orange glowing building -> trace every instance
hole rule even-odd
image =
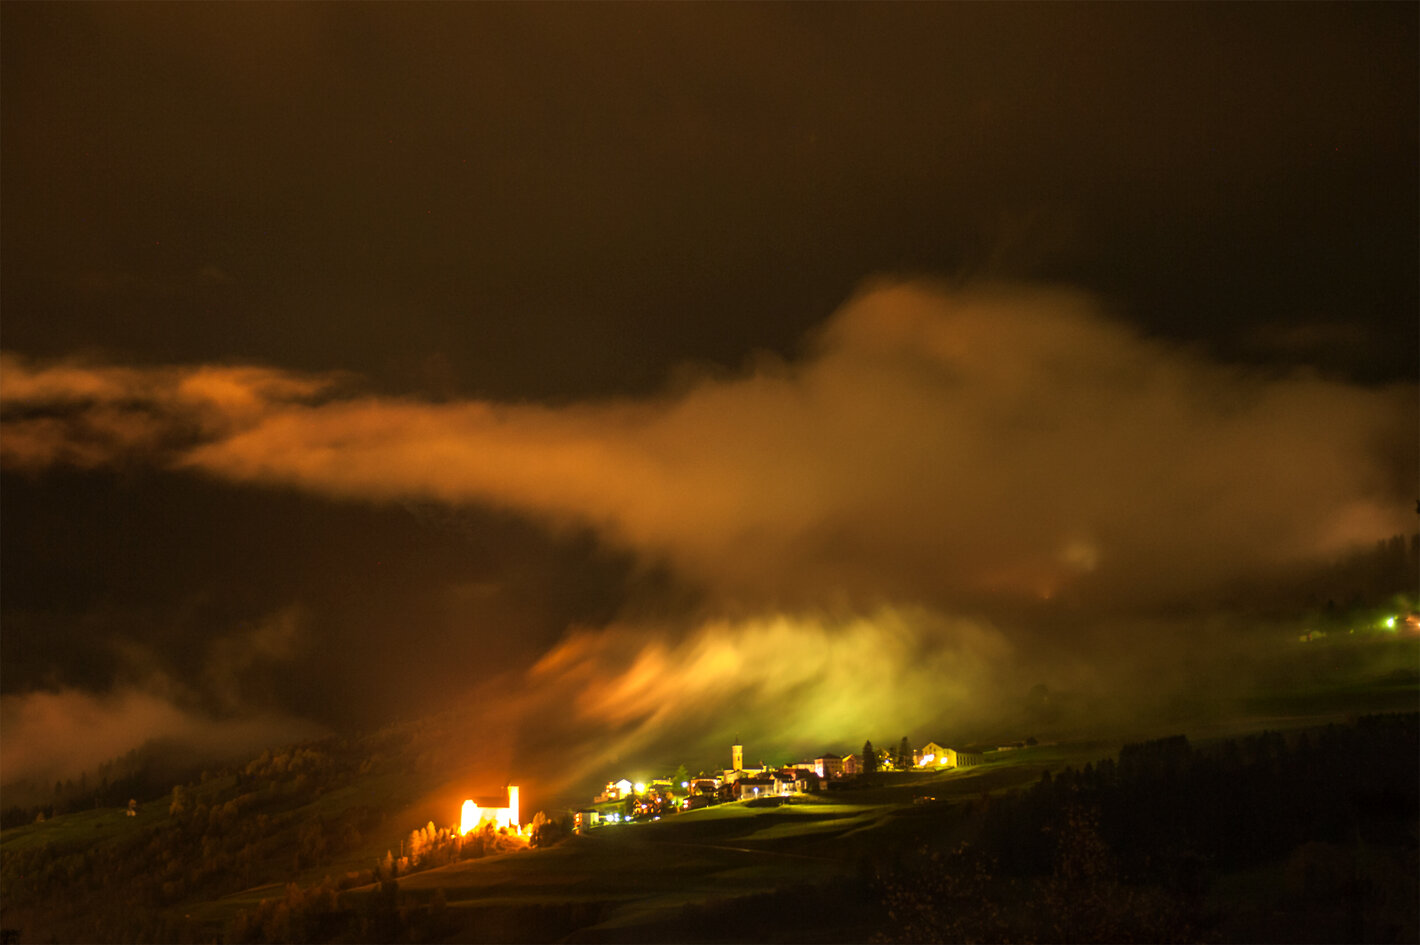
[[[501,799],[482,799],[487,806],[480,805],[473,799],[465,799],[462,806],[459,831],[460,835],[465,835],[471,831],[491,823],[495,829],[502,829],[517,832],[520,826],[519,797],[519,788],[515,785],[509,785],[507,789],[507,805],[503,807],[491,806]]]

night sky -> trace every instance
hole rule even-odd
[[[1,5],[0,540],[4,780],[69,775],[156,737],[241,747],[369,726],[461,703],[497,723],[519,765],[552,733],[582,733],[574,781],[621,776],[611,762],[720,745],[734,731],[776,746],[848,747],[866,736],[962,737],[986,731],[1031,684],[1108,693],[1149,676],[1206,615],[1226,613],[1240,583],[1279,585],[1307,568],[1414,527],[1420,291],[1420,12],[1414,4],[8,4]]]

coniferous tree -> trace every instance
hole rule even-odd
[[[868,775],[876,773],[878,765],[878,760],[876,752],[870,740],[864,742],[862,753],[861,770],[863,774]]]
[[[904,735],[898,747],[895,763],[898,768],[904,770],[912,767],[912,750],[909,744],[907,736]]]

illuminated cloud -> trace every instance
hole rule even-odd
[[[156,743],[198,758],[233,758],[277,742],[283,743],[317,735],[320,729],[311,723],[276,713],[247,714],[219,720],[184,708],[161,692],[127,685],[103,694],[68,688],[55,691],[38,691],[0,697],[0,719],[5,735],[0,744],[0,781],[7,785],[26,781],[44,783],[75,777],[127,752]]]
[[[318,725],[274,709],[263,676],[276,664],[291,662],[305,646],[304,610],[295,606],[281,609],[252,624],[213,637],[206,645],[202,670],[186,678],[165,671],[157,653],[130,641],[116,640],[111,645],[122,665],[122,680],[102,693],[71,687],[41,689],[0,696],[0,785],[72,778],[104,762],[145,746],[191,758],[227,760],[269,745],[313,737],[322,732]],[[200,690],[189,684],[200,680]]]
[[[218,366],[139,368],[72,362],[36,365],[9,353],[0,355],[0,406],[4,411],[4,435],[0,439],[0,459],[7,468],[36,471],[58,463],[90,468],[127,460],[152,460],[198,441],[225,435],[258,421],[279,405],[309,401],[336,386],[340,378],[298,376],[267,368],[247,366]]]
[[[761,363],[737,376],[707,378],[659,398],[557,407],[361,397],[317,400],[333,382],[240,368],[158,371],[25,367],[0,393],[21,419],[6,424],[5,461],[20,468],[58,461],[92,464],[186,434],[171,463],[229,480],[289,485],[351,499],[390,500],[408,497],[503,506],[556,523],[582,523],[732,600],[802,606],[827,599],[857,602],[1077,594],[1148,600],[1182,596],[1390,534],[1406,526],[1403,492],[1414,471],[1414,389],[1371,389],[1303,373],[1280,375],[1216,363],[1199,353],[1151,340],[1103,314],[1090,297],[1065,290],[1001,287],[956,292],[921,283],[886,283],[864,290],[829,321],[796,363]]]
[[[740,620],[709,620],[680,635],[627,626],[575,632],[546,655],[527,675],[525,700],[560,705],[572,723],[598,735],[578,767],[560,774],[572,783],[658,744],[675,753],[714,757],[733,730],[772,755],[823,751],[858,733],[922,731],[948,717],[958,733],[1000,704],[1001,668],[1009,663],[1012,648],[996,630],[979,622],[944,617],[919,607],[881,608],[866,616],[769,616]]]
[[[1308,373],[1249,370],[1138,334],[1075,291],[998,287],[959,292],[914,282],[867,287],[821,328],[792,363],[763,358],[737,375],[702,377],[657,397],[561,406],[388,398],[353,393],[349,379],[244,367],[136,368],[78,364],[35,365],[9,355],[0,363],[1,455],[6,467],[37,475],[50,466],[149,462],[226,481],[292,487],[347,500],[497,505],[557,526],[589,526],[700,590],[697,613],[664,623],[634,619],[572,632],[532,667],[474,685],[467,724],[507,736],[493,753],[512,759],[527,739],[564,745],[543,786],[591,784],[627,759],[657,751],[695,759],[736,731],[784,754],[844,745],[843,738],[956,735],[1045,722],[1022,709],[1024,694],[1038,681],[1107,699],[1076,711],[1125,717],[1206,675],[1219,688],[1228,661],[1188,662],[1200,647],[1197,627],[1104,613],[1231,593],[1228,587],[1407,529],[1417,416],[1414,387],[1369,388]],[[217,738],[221,724],[183,710],[162,692],[119,690],[108,696],[36,693],[5,697],[5,779],[40,763],[42,748],[74,734],[74,759],[110,757],[154,733]],[[233,715],[265,662],[290,659],[305,643],[299,609],[214,641],[203,681],[208,704]],[[1044,619],[1032,603],[1052,596],[1073,603]],[[1218,630],[1205,650],[1227,654],[1231,636]]]

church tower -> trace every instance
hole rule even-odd
[[[738,772],[743,770],[743,748],[737,735],[736,742],[732,747],[732,770]]]

